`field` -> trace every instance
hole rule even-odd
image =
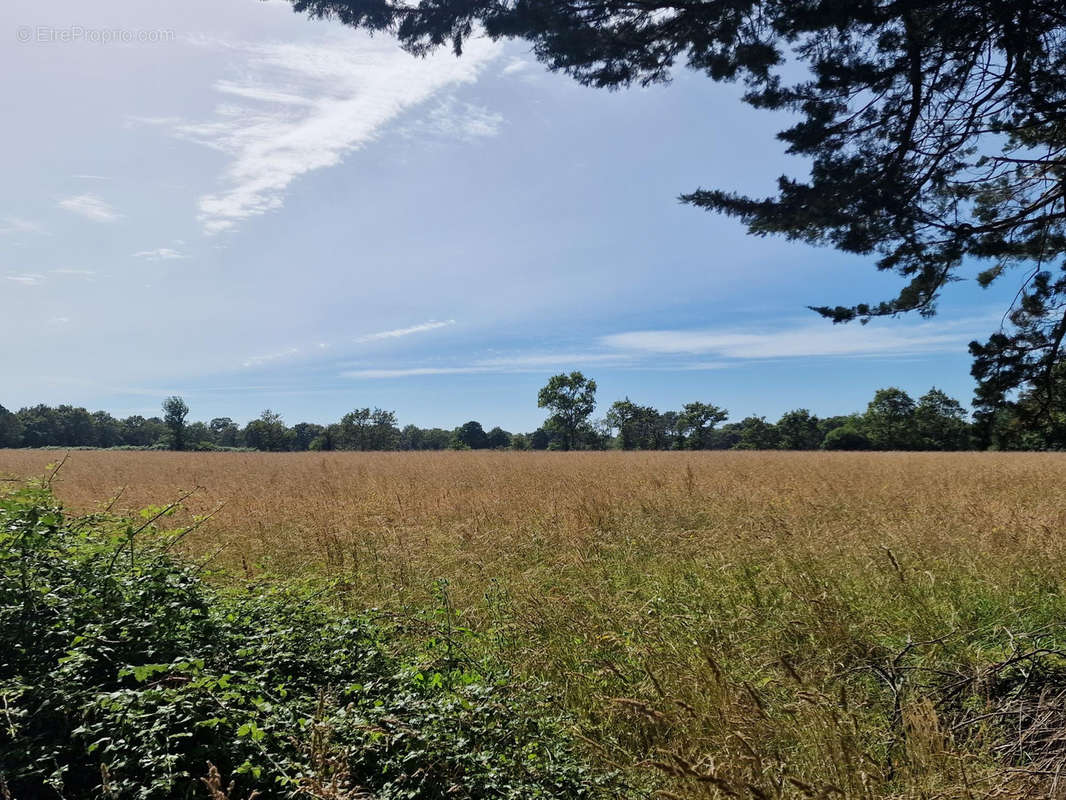
[[[1009,797],[1062,795],[1057,775],[1065,760],[1066,600],[1066,460],[1055,454],[618,453],[234,454],[122,453],[73,451],[52,484],[72,511],[135,510],[166,504],[192,491],[174,517],[174,525],[214,512],[183,544],[190,557],[220,566],[216,581],[318,581],[335,603],[408,620],[412,637],[446,625],[461,633],[470,658],[500,665],[521,679],[545,683],[573,717],[577,733],[598,762],[621,770],[636,788],[661,797]],[[0,451],[0,477],[42,476],[61,452]]]

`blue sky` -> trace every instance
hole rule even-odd
[[[950,287],[933,322],[910,317],[834,328],[804,307],[884,299],[898,289],[899,279],[875,272],[870,259],[747,234],[739,223],[679,204],[676,196],[701,186],[768,194],[780,173],[804,174],[804,162],[784,157],[773,135],[788,119],[741,106],[737,89],[682,72],[671,85],[615,92],[586,89],[535,64],[524,45],[473,40],[459,61],[445,51],[419,61],[384,37],[369,38],[333,23],[308,21],[277,0],[186,0],[180,4],[6,0],[0,11],[0,63],[5,81],[0,235],[0,405],[69,402],[122,415],[157,413],[163,396],[182,394],[198,420],[225,415],[244,421],[271,407],[289,421],[333,421],[355,406],[394,408],[402,423],[451,427],[471,418],[519,431],[537,427],[536,391],[552,373],[579,368],[599,382],[600,411],[623,396],[666,409],[697,399],[727,407],[735,419],[805,407],[826,415],[862,409],[876,388],[895,384],[917,395],[935,384],[968,403],[973,387],[965,344],[997,326],[1012,287],[982,291],[971,280]]]

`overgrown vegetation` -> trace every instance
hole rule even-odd
[[[1057,454],[702,453],[257,454],[75,453],[54,481],[56,492],[79,511],[99,508],[100,500],[135,509],[200,485],[167,520],[187,526],[226,503],[209,521],[174,546],[195,564],[213,556],[222,585],[289,585],[295,577],[326,591],[315,600],[357,616],[374,607],[379,648],[402,663],[447,663],[474,664],[501,666],[493,674],[549,686],[593,762],[647,796],[695,798],[1012,798],[1057,796],[1063,763],[1066,620],[1066,466]],[[0,474],[39,474],[50,455],[33,451],[0,452]]]
[[[462,654],[461,631],[448,624],[417,652],[397,651],[396,642],[412,640],[366,617],[348,617],[323,607],[312,593],[250,586],[233,591],[212,590],[202,579],[203,565],[181,563],[170,552],[191,527],[166,531],[155,526],[172,508],[151,509],[136,523],[98,514],[68,521],[45,487],[36,485],[0,498],[0,796],[19,800],[100,798],[287,797],[342,798],[606,798],[625,793],[608,777],[590,770],[570,745],[563,718],[544,697],[489,675]]]

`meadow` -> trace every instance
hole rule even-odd
[[[1061,797],[1059,773],[1066,761],[1066,571],[1066,460],[1055,454],[968,453],[964,454],[692,452],[484,453],[205,453],[71,452],[51,486],[72,512],[137,511],[184,498],[167,524],[177,526],[210,516],[180,543],[187,557],[216,568],[213,581],[312,584],[339,609],[364,609],[399,622],[410,637],[439,635],[443,625],[465,659],[547,688],[573,719],[574,732],[598,764],[620,771],[638,794],[662,797]],[[62,452],[0,450],[0,479],[47,475]]]

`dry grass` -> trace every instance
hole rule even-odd
[[[600,758],[679,796],[987,797],[1053,793],[1063,756],[1056,730],[1035,732],[1028,720],[1059,720],[1059,653],[1066,613],[1062,590],[1066,525],[1066,459],[1053,454],[638,453],[204,454],[74,452],[54,482],[59,497],[76,511],[99,509],[121,492],[116,510],[159,505],[201,486],[184,504],[184,516],[224,507],[185,543],[198,558],[226,545],[216,559],[238,575],[329,576],[339,602],[417,616],[440,607],[440,578],[460,624],[482,633],[486,656],[551,684],[580,720],[580,731]],[[59,453],[0,450],[0,476],[40,476]]]

